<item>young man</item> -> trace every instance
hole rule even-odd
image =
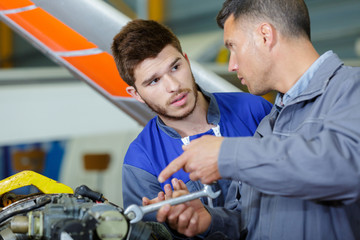
[[[161,182],[182,167],[190,174],[191,179],[208,183],[221,178],[229,178],[242,182],[241,195],[242,222],[238,227],[242,232],[242,238],[255,239],[360,239],[360,75],[360,68],[344,66],[340,59],[330,50],[319,57],[310,40],[310,22],[307,8],[303,0],[226,0],[217,18],[219,24],[224,30],[224,44],[230,51],[229,70],[237,72],[239,80],[248,86],[251,93],[259,95],[275,90],[279,92],[273,110],[260,124],[254,137],[228,138],[214,138],[207,136],[194,141],[184,148],[184,154],[170,164],[158,177]],[[172,209],[159,209],[158,220],[164,220]],[[187,226],[196,234],[196,226],[190,220]]]
[[[246,93],[208,93],[198,87],[192,74],[189,61],[182,51],[179,40],[168,28],[154,21],[146,20],[135,20],[128,23],[114,38],[112,49],[115,60],[121,76],[128,85],[127,92],[139,101],[144,103],[158,115],[150,120],[139,135],[131,144],[124,159],[123,170],[123,196],[125,209],[130,204],[145,204],[164,199],[164,194],[158,193],[164,191],[171,194],[169,187],[170,181],[160,184],[157,179],[160,172],[175,158],[183,152],[182,146],[204,135],[225,136],[233,137],[238,136],[252,136],[261,119],[271,110],[271,104],[262,98]],[[201,231],[204,235],[223,230],[227,226],[240,221],[239,215],[235,208],[237,203],[236,199],[227,199],[231,180],[219,180],[216,187],[222,190],[222,195],[213,201],[214,208],[227,206],[230,210],[225,209],[213,210],[218,219],[223,219],[223,224],[214,224],[211,230],[207,227]],[[191,181],[187,173],[181,171],[174,174],[173,178],[180,180],[175,182],[174,189],[187,189],[191,192],[201,190],[204,186],[198,181]],[[144,221],[156,221],[155,213],[144,216]],[[221,216],[225,212],[233,212],[229,215],[225,215],[231,220],[226,220]],[[202,199],[204,204],[209,204],[206,199]],[[186,188],[181,184],[186,183]]]

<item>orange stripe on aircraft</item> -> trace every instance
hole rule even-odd
[[[106,52],[101,53],[93,55],[82,56],[68,57],[62,57],[81,72],[86,75],[110,94],[114,96],[121,97],[131,97],[126,91],[127,84],[121,79],[118,72],[114,61],[112,56]]]
[[[34,37],[43,44],[56,56],[67,62],[73,66],[80,72],[85,75],[97,85],[114,97],[131,97],[126,91],[127,84],[120,77],[113,58],[109,53],[103,52],[99,54],[91,54],[87,55],[85,50],[84,55],[67,57],[58,55],[59,52],[62,53],[92,49],[98,48],[97,46],[47,12],[42,9],[37,7],[37,8],[27,10],[14,13],[9,13],[5,15],[19,26],[26,32]],[[0,10],[8,10],[17,9],[34,5],[30,0],[1,0],[0,6]]]
[[[8,10],[20,8],[26,7],[32,5],[34,5],[34,3],[28,0],[1,0],[0,5],[0,10]]]
[[[96,48],[97,46],[89,41],[85,38],[57,19],[45,11],[39,8],[34,9],[30,10],[13,14],[7,14],[8,19],[9,18],[19,25],[23,27],[24,30],[28,32],[49,48],[54,51],[69,51],[82,50],[92,48]]]

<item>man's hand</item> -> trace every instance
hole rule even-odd
[[[163,182],[176,172],[182,168],[183,168],[185,172],[189,172],[191,180],[195,181],[200,179],[203,184],[209,184],[221,178],[218,168],[218,158],[223,137],[218,137],[206,135],[198,139],[193,140],[189,145],[184,145],[183,147],[184,153],[170,163],[160,174],[158,178],[159,182]]]
[[[205,208],[200,200],[198,199],[183,204],[180,204],[175,206],[165,205],[158,211],[157,216],[157,220],[160,222],[165,222],[173,229],[180,233],[190,237],[200,234],[206,231],[209,227],[211,223],[211,216]],[[182,195],[188,194],[189,192],[185,184],[181,180],[173,179],[172,178],[172,182],[174,189],[172,196],[173,198],[178,197]]]
[[[173,192],[170,184],[166,184],[164,187],[165,193],[163,192],[159,192],[157,197],[153,199],[148,199],[150,198],[144,197],[142,198],[142,202],[143,206],[144,206],[156,203],[162,201],[172,198],[172,196]]]

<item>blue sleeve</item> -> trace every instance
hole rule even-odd
[[[130,165],[124,164],[122,172],[122,183],[123,195],[124,209],[126,209],[129,205],[134,204],[142,206],[142,197],[147,197],[151,199],[155,198],[162,189],[155,176],[139,168]],[[150,213],[145,215],[142,221],[156,221],[156,212]]]
[[[262,120],[265,116],[269,114],[272,108],[272,104],[265,99],[263,97],[254,95],[247,93],[245,93],[246,98],[247,96],[247,101],[245,102],[244,100],[244,104],[240,106],[239,112],[243,115],[248,116],[249,118],[252,118],[254,123],[256,123],[256,128],[258,127],[257,126]],[[247,123],[251,123],[250,119],[249,119]]]
[[[220,93],[214,94],[218,103],[221,114],[221,119],[220,123],[223,131],[222,134],[227,137],[252,136],[255,132],[259,124],[266,115],[270,113],[272,106],[273,105],[262,97],[253,95],[248,93],[239,92],[237,93]]]
[[[258,108],[260,109],[260,112],[258,116],[259,117],[258,122],[259,124],[263,118],[270,113],[273,106],[273,105],[262,97],[256,96],[257,97],[258,97],[262,107]]]

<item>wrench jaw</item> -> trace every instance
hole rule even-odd
[[[213,192],[212,196],[208,196],[212,199],[214,199],[220,196],[221,192],[221,190],[216,191],[218,192]]]
[[[124,212],[124,213],[130,221],[131,225],[132,224],[139,222],[141,220],[142,220],[144,214],[143,213],[141,209],[138,205],[134,204],[131,204]]]
[[[221,190],[219,190],[215,192],[212,190],[211,185],[208,185],[204,184],[204,190],[206,193],[208,198],[209,196],[212,199],[214,199],[220,196],[221,192]]]

